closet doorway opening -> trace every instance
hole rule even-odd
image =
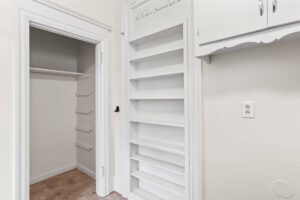
[[[39,199],[42,197],[49,199],[59,190],[61,196],[68,195],[68,191],[72,191],[77,187],[87,187],[91,192],[91,196],[95,186],[96,166],[95,97],[95,45],[32,27],[30,29],[30,186],[30,199]],[[80,195],[80,192],[76,192],[73,196]],[[62,185],[57,185],[60,181],[64,181]],[[48,187],[50,181],[54,186]],[[68,181],[72,181],[72,184],[67,184]],[[85,183],[88,187],[83,185]]]
[[[95,36],[84,27],[77,29],[71,26],[40,18],[33,17],[27,13],[23,13],[21,19],[19,49],[20,49],[17,88],[18,101],[19,105],[16,110],[17,121],[16,148],[16,198],[22,200],[39,199],[37,192],[43,192],[40,188],[45,188],[45,197],[50,199],[57,196],[47,196],[47,189],[43,185],[47,180],[65,173],[63,179],[72,176],[80,176],[74,180],[88,178],[89,182],[72,183],[67,197],[77,198],[78,190],[90,183],[91,195],[105,196],[111,192],[110,183],[109,161],[108,114],[107,109],[108,105],[107,98],[107,44],[106,37]],[[63,189],[58,187],[56,192],[61,193],[62,190],[68,190],[67,186],[62,185]],[[61,182],[71,182],[75,179],[65,180]]]

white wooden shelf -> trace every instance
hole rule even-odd
[[[139,155],[135,155],[131,157],[131,159],[139,162],[140,163],[141,163],[153,166],[176,174],[184,176],[185,171],[184,167],[177,165],[176,165],[162,161],[145,156]]]
[[[81,75],[79,78],[78,76],[78,80],[83,80],[91,78],[90,77],[90,75],[88,74],[85,74]]]
[[[160,49],[149,53],[148,52],[144,54],[140,53],[139,55],[135,56],[130,59],[130,62],[135,63],[137,63],[145,61],[151,59],[153,59],[158,56],[161,56],[178,51],[182,51],[183,49],[183,45],[184,44],[168,48],[161,50]]]
[[[86,151],[91,151],[93,148],[91,145],[85,144],[82,143],[77,141],[76,143],[76,147]]]
[[[86,97],[91,96],[92,92],[88,91],[90,92],[77,92],[76,95],[78,97]]]
[[[182,33],[182,29],[183,27],[182,22],[178,23],[171,23],[162,27],[158,27],[150,30],[150,31],[142,33],[143,34],[137,34],[129,38],[129,43],[134,44],[142,43],[146,41],[148,41],[154,38],[158,38],[162,36],[160,35],[166,35],[164,34],[169,33],[171,34],[177,31],[177,32],[181,31]],[[172,30],[177,29],[174,31]]]
[[[77,110],[76,113],[79,114],[86,115],[90,115],[92,112],[92,110]]]
[[[163,199],[156,196],[142,189],[135,189],[133,192],[133,199],[140,200],[163,200]]]
[[[79,125],[76,129],[79,131],[87,133],[91,133],[93,129],[90,127],[79,127]]]
[[[133,144],[140,146],[154,149],[167,152],[170,153],[180,155],[185,155],[184,146],[182,145],[175,144],[164,142],[151,140],[149,139],[145,139],[135,138],[137,139],[132,139],[129,141]]]
[[[184,100],[184,95],[171,95],[165,94],[167,95],[136,95],[129,98],[131,100]]]
[[[130,122],[136,123],[140,123],[156,125],[166,126],[175,127],[184,128],[185,126],[184,127],[184,122],[179,122],[165,121],[154,119],[137,118],[132,118],[131,117]]]
[[[130,80],[136,80],[152,78],[160,77],[165,76],[169,76],[183,74],[184,72],[184,70],[183,69],[180,69],[176,70],[162,72],[148,73],[138,73],[134,75],[133,74],[130,78]]]
[[[185,87],[183,87],[185,80],[185,74],[187,67],[187,62],[185,48],[188,43],[185,24],[179,22],[158,27],[158,26],[148,31],[135,32],[133,36],[131,33],[127,44],[128,60],[127,92],[128,108],[127,119],[130,124],[128,131],[129,147],[130,152],[136,152],[128,157],[130,167],[128,172],[131,176],[129,184],[130,190],[129,199],[136,200],[161,200],[165,199],[178,200],[186,200],[187,172],[189,168],[186,161],[186,119],[185,112],[186,108],[185,97]],[[161,108],[159,112],[154,111]]]
[[[30,72],[34,73],[38,73],[49,74],[56,75],[71,76],[78,77],[83,75],[83,73],[73,72],[66,71],[56,70],[47,69],[39,68],[35,68],[31,67],[30,70]]]
[[[178,185],[169,181],[165,180],[150,174],[142,171],[137,171],[130,174],[134,177],[144,181],[156,187],[158,187],[170,193],[179,197],[180,198],[184,199],[185,190],[184,187]]]

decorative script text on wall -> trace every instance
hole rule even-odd
[[[158,7],[150,8],[148,8],[144,10],[136,16],[136,21],[139,21],[157,13],[163,10],[171,7],[179,3],[184,0],[167,0],[164,4]]]

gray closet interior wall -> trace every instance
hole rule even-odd
[[[34,28],[30,28],[30,67],[42,69],[82,73],[82,75],[69,76],[39,72],[31,72],[31,119],[31,179],[37,180],[52,172],[73,167],[77,167],[92,176],[95,176],[95,45],[80,41],[60,35],[41,30]],[[44,139],[43,143],[40,139]]]

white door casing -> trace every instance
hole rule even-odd
[[[29,103],[30,101],[29,96],[30,92],[29,85],[30,78],[29,57],[29,35],[30,27],[34,27],[91,43],[96,45],[96,140],[96,188],[97,194],[103,196],[112,191],[110,183],[109,150],[108,113],[107,111],[108,105],[108,39],[109,27],[98,22],[64,8],[49,1],[45,0],[29,1],[26,2],[19,0],[16,6],[16,20],[18,31],[16,47],[17,51],[16,54],[15,77],[15,149],[15,159],[14,166],[15,172],[14,177],[15,177],[14,200],[29,200],[30,172],[30,160],[29,141],[30,134],[29,119]]]

